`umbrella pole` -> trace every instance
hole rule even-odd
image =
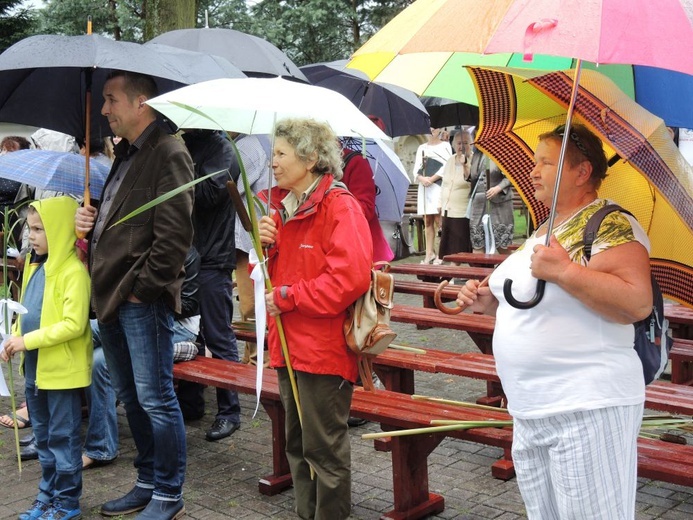
[[[90,68],[86,70],[85,84],[86,82],[85,103],[85,175],[84,198],[84,206],[90,206],[90,123],[92,76],[92,71]],[[88,15],[87,24],[87,34],[92,34],[92,17]]]
[[[579,81],[581,73],[582,63],[582,59],[577,59],[576,63],[574,81],[567,113],[565,127],[560,152],[554,192],[550,209],[545,240],[545,247],[549,245],[555,218],[556,208],[563,170],[564,163],[568,141],[570,138],[570,132],[579,86]],[[503,290],[504,296],[507,302],[512,306],[519,309],[528,309],[537,305],[543,297],[546,282],[543,280],[538,280],[535,294],[528,302],[522,302],[515,299],[512,293],[512,279],[507,278],[504,283]]]
[[[90,206],[90,122],[91,100],[91,85],[88,85],[85,97],[86,120],[85,125],[85,174],[84,197],[84,206]],[[88,82],[91,83],[91,71],[87,71],[87,76],[89,77]]]
[[[565,128],[561,146],[555,187],[547,225],[547,232],[544,244],[548,247],[555,217],[556,208],[564,166],[564,162],[566,153],[567,145],[570,138],[570,131],[572,124],[573,115],[579,87],[579,81],[581,73],[582,64],[582,60],[578,59],[576,62],[574,82],[572,88],[570,101],[566,118]]]

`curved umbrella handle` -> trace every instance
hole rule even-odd
[[[448,280],[443,280],[437,287],[433,297],[437,309],[446,314],[451,315],[455,315],[460,313],[469,306],[466,305],[460,306],[458,303],[456,307],[448,307],[443,304],[441,297],[442,291],[448,284]],[[478,287],[480,288],[488,285],[491,275],[489,274],[480,282]]]
[[[520,309],[529,309],[534,307],[542,300],[544,293],[546,281],[541,279],[537,281],[537,287],[534,295],[528,302],[522,302],[515,299],[512,293],[512,288],[513,280],[506,278],[503,288],[504,297],[509,304],[515,308]]]
[[[455,315],[461,313],[465,308],[464,306],[448,307],[443,304],[441,297],[442,290],[448,285],[449,281],[447,280],[443,280],[436,289],[433,297],[436,308],[445,314],[450,315]]]

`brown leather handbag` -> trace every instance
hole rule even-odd
[[[344,325],[344,331],[347,344],[358,356],[359,371],[364,389],[373,391],[372,372],[372,361],[375,356],[383,352],[397,335],[390,327],[390,312],[393,306],[394,288],[394,276],[389,273],[390,265],[386,262],[376,262],[371,271],[371,282],[368,291],[360,297],[347,310],[347,318]]]

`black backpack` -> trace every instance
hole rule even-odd
[[[634,323],[635,331],[634,347],[643,365],[643,372],[646,385],[657,379],[666,366],[673,341],[668,334],[668,320],[664,319],[663,297],[658,284],[653,275],[651,277],[653,300],[652,311],[648,317],[638,322]],[[591,256],[591,249],[602,221],[610,212],[618,211],[631,215],[631,213],[617,205],[611,204],[599,209],[588,221],[585,227],[583,240],[585,257],[589,260]]]

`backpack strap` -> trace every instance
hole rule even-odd
[[[589,219],[585,226],[583,235],[584,253],[587,260],[590,261],[592,250],[592,246],[598,234],[599,227],[606,216],[611,213],[617,211],[633,216],[632,213],[615,204],[608,204],[596,211]]]
[[[346,167],[351,160],[353,158],[358,155],[362,152],[351,150],[343,159],[343,169],[346,169]]]

